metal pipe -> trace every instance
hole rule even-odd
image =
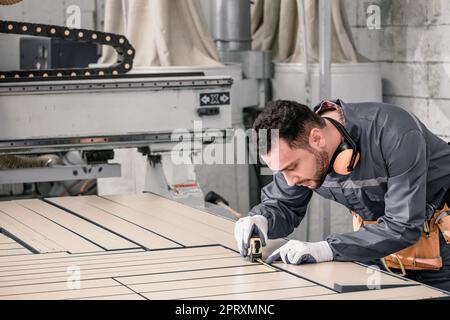
[[[331,9],[330,0],[319,0],[319,54],[320,76],[320,99],[322,100],[330,98],[331,94]]]
[[[311,104],[311,76],[309,64],[308,32],[307,27],[306,18],[307,20],[306,11],[305,0],[301,0],[299,3],[300,5],[298,9],[299,10],[298,17],[302,19],[302,30],[298,29],[298,38],[302,37],[303,53],[304,62],[305,70],[305,85],[304,83],[306,95],[305,102],[306,106]],[[300,23],[299,26],[300,29]],[[299,41],[300,44],[300,40]]]
[[[320,77],[320,100],[322,101],[331,97],[331,7],[330,0],[319,0],[319,55]],[[320,202],[321,230],[321,239],[323,239],[331,233],[331,206],[329,200],[321,199]]]
[[[244,51],[251,50],[251,44],[252,40],[251,33],[251,19],[250,0],[212,0],[211,8],[212,22],[212,36],[218,50],[221,51]]]

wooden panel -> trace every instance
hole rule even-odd
[[[34,200],[29,200],[15,201],[15,203],[29,209],[50,220],[74,232],[107,250],[118,250],[123,249],[136,248],[137,245],[104,229],[65,211],[40,200],[32,199]]]
[[[364,286],[370,284],[371,279],[377,278],[380,285],[393,285],[404,286],[418,283],[411,280],[390,275],[375,269],[367,269],[366,267],[350,262],[331,262],[316,264],[293,265],[280,262],[276,262],[274,265],[282,269],[305,278],[312,279],[316,282],[331,289],[334,289],[336,283],[343,285],[353,285]]]
[[[319,300],[321,295],[325,295],[338,294],[330,290],[320,286],[315,285],[315,286],[302,287],[298,288],[288,289],[261,291],[257,292],[243,293],[223,295],[216,295],[214,296],[190,298],[188,299],[197,300],[206,300],[204,299],[213,300],[271,300],[290,299],[288,298],[294,299],[306,297],[314,297]]]
[[[132,291],[123,286],[116,286],[112,287],[96,288],[73,290],[57,291],[41,293],[37,293],[18,295],[14,295],[3,297],[1,299],[8,300],[63,300],[67,299],[88,298],[103,296],[107,296],[127,294],[133,294]]]
[[[186,233],[186,228],[197,236],[199,241],[203,241],[202,244],[211,243],[218,243],[230,247],[236,247],[234,236],[234,222],[175,202],[158,196],[146,194],[140,195],[112,196],[104,197],[110,202],[117,203],[130,208],[137,212],[145,214],[146,219],[152,216],[152,221],[156,219],[164,221],[175,227],[185,230],[181,234]],[[96,205],[111,206],[105,199],[101,199],[97,197],[85,197],[85,200]],[[166,234],[173,229],[162,229],[158,228],[158,231],[170,238],[176,240],[180,235],[180,233],[173,235]],[[180,242],[186,245],[195,245],[193,244],[186,244],[180,240]],[[206,242],[199,237],[207,239]],[[136,223],[142,223],[140,219]]]
[[[16,243],[12,243],[0,244],[0,252],[1,250],[16,249],[20,249],[24,247],[19,244],[15,242]]]
[[[83,217],[88,220],[104,227],[146,248],[151,249],[172,248],[181,247],[181,246],[167,239],[162,237],[139,225],[134,224],[100,209],[90,206],[76,198],[66,197],[68,198],[58,198],[48,199],[49,201],[67,209]]]
[[[145,194],[125,195],[118,195],[104,196],[103,198],[122,204],[134,209],[147,211],[150,204],[154,208],[156,213],[161,212],[167,212],[171,214],[181,215],[185,217],[205,225],[217,228],[229,234],[233,234],[235,222],[224,218],[216,216],[207,212],[202,211],[180,203],[166,199],[160,196],[154,194],[144,193]]]
[[[212,269],[193,271],[187,271],[172,273],[150,275],[132,276],[115,278],[125,285],[155,283],[171,281],[189,280],[196,279],[202,279],[218,277],[222,277],[240,275],[273,272],[273,270],[262,265],[258,264],[251,264],[253,265],[239,267]]]
[[[82,201],[84,201],[87,205],[104,210],[116,216],[128,221],[142,226],[150,230],[154,230],[158,233],[183,245],[188,246],[195,246],[221,243],[220,238],[211,240],[211,239],[202,235],[200,230],[196,228],[192,228],[192,225],[180,225],[179,222],[171,223],[162,218],[168,214],[163,211],[159,212],[159,216],[155,217],[109,200],[96,197],[92,198],[83,197]]]
[[[359,292],[345,293],[330,295],[325,295],[318,297],[304,297],[305,300],[319,299],[324,300],[403,300],[422,299],[426,299],[446,297],[446,295],[440,291],[425,286],[419,285],[417,286],[411,286],[398,288],[377,290],[363,291]]]
[[[199,288],[207,289],[211,288],[215,289],[216,288],[220,289],[221,286],[235,285],[239,285],[270,282],[277,281],[281,282],[289,280],[295,282],[298,287],[310,286],[313,285],[311,282],[297,278],[284,272],[277,272],[276,271],[267,273],[248,275],[239,275],[235,276],[219,277],[204,279],[198,279],[174,281],[155,283],[151,283],[128,285],[128,287],[134,291],[141,293],[159,292],[173,290],[187,290]]]
[[[134,290],[123,286],[122,282],[131,283],[139,289],[148,290],[188,287],[194,282],[202,286],[221,285],[239,283],[288,279],[295,278],[289,275],[258,264],[253,264],[240,257],[233,251],[220,247],[206,247],[202,248],[192,248],[146,252],[132,252],[124,254],[106,254],[75,257],[69,256],[37,260],[31,265],[22,265],[5,267],[0,272],[0,299],[83,299],[88,298],[99,299],[105,297],[121,299],[122,294],[129,299],[144,298],[134,294]],[[79,265],[82,279],[82,288],[78,290],[71,290],[67,288],[67,274],[63,265]],[[311,285],[309,282],[299,279],[297,285]],[[200,277],[209,276],[209,278],[193,278],[195,273]],[[55,261],[59,261],[60,267],[55,266]],[[112,259],[121,264],[116,266]],[[129,274],[135,276],[128,279]],[[117,282],[110,278],[118,278]],[[245,268],[239,268],[244,263]],[[230,268],[237,265],[237,269]],[[53,260],[49,265],[48,260]]]
[[[13,202],[2,202],[0,205],[0,210],[6,214],[37,232],[52,240],[67,251],[74,253],[98,251],[104,250],[94,244],[80,237],[74,233],[41,216],[36,213]]]
[[[138,257],[112,261],[109,259],[98,259],[93,261],[83,262],[78,261],[74,262],[63,262],[56,264],[51,263],[43,266],[30,267],[26,269],[22,268],[18,270],[8,271],[0,271],[0,278],[21,275],[25,275],[56,272],[65,272],[68,266],[78,266],[84,273],[88,270],[99,270],[120,267],[134,266],[135,267],[145,265],[166,265],[189,261],[205,261],[219,259],[224,259],[232,257],[236,257],[234,253],[225,253],[221,254],[214,254],[202,257],[177,257],[161,259],[156,259],[151,256],[136,256]]]
[[[55,257],[62,257],[69,256],[71,255],[66,252],[53,252],[55,253],[50,253],[34,254],[27,257],[18,256],[10,257],[0,257],[0,268],[4,266],[8,266],[11,264],[18,263],[22,263],[31,264],[34,259],[38,260],[46,258]]]
[[[113,277],[134,276],[140,275],[157,274],[172,272],[180,272],[188,270],[200,270],[218,268],[236,267],[241,266],[247,266],[252,264],[239,257],[232,257],[232,258],[198,261],[190,261],[167,264],[147,264],[139,266],[123,266],[104,269],[100,269],[82,270],[83,279],[101,279]],[[67,273],[59,271],[59,272],[21,275],[4,277],[0,277],[0,287],[5,286],[43,283],[63,281],[67,278]],[[269,270],[273,270],[271,268],[267,267]]]
[[[27,254],[31,254],[31,253],[28,249],[22,248],[18,248],[20,249],[12,249],[4,250],[0,250],[0,257],[7,256],[22,255]]]
[[[248,283],[240,284],[242,283],[212,287],[188,289],[143,293],[141,294],[151,300],[189,299],[191,298],[204,297],[206,299],[210,296],[219,295],[244,293],[249,292],[268,291],[282,289],[305,287],[305,280],[293,277],[291,279],[279,281],[281,280],[252,283]]]
[[[14,240],[6,236],[5,235],[0,233],[0,244],[8,244],[17,243]]]
[[[112,279],[105,279],[101,280],[86,280],[80,281],[80,289],[69,289],[67,281],[56,283],[43,284],[35,285],[29,285],[9,287],[0,288],[0,299],[4,299],[5,296],[36,293],[41,293],[59,291],[66,291],[97,288],[108,287],[121,286],[121,284],[117,282]]]
[[[276,239],[274,240],[269,240],[266,246],[266,247],[263,248],[263,259],[267,259],[273,252],[288,242],[287,240],[283,239]]]
[[[83,275],[83,279],[96,279],[112,277],[146,274],[173,272],[176,272],[188,270],[199,270],[213,268],[244,266],[250,264],[241,258],[230,257],[232,258],[227,258],[208,260],[187,261],[169,264],[153,264],[150,262],[139,265],[121,265],[104,269],[97,269],[93,268],[87,269],[82,269]],[[38,279],[36,280],[43,281],[46,279],[55,279],[61,277],[67,277],[66,270],[65,268],[64,271],[48,272],[44,273],[35,273],[23,274],[12,276],[0,276],[0,286],[3,286],[14,281],[27,283],[27,280]],[[76,266],[76,264],[70,264],[70,266]]]
[[[12,218],[4,212],[0,211],[0,227],[2,228],[15,237],[19,239],[35,250],[37,252],[43,253],[52,252],[63,252],[66,250],[47,237],[39,233],[27,226]]]
[[[233,251],[219,246],[185,248],[145,252],[127,251],[103,252],[73,255],[49,254],[47,258],[33,258],[40,255],[30,255],[31,261],[22,260],[12,261],[13,265],[8,265],[6,260],[0,268],[0,300],[21,299],[143,299],[231,299],[324,299],[358,299],[363,298],[370,299],[391,298],[402,299],[444,297],[439,291],[422,286],[366,291],[347,294],[339,294],[309,281],[258,263],[251,263]],[[66,266],[79,266],[82,280],[80,289],[70,289],[67,284],[68,276]]]
[[[74,257],[85,257],[90,256],[105,255],[118,254],[125,253],[140,252],[144,252],[149,251],[140,247],[133,249],[118,250],[108,251],[94,252],[75,254],[69,254],[69,256]]]
[[[154,259],[159,259],[177,257],[198,257],[209,256],[212,254],[230,253],[230,251],[220,247],[208,247],[204,248],[188,248],[178,251],[173,250],[151,251],[125,251],[105,252],[101,252],[94,254],[85,254],[71,255],[67,254],[61,255],[56,255],[49,257],[45,254],[33,256],[33,261],[22,260],[18,261],[12,261],[2,262],[0,265],[2,271],[11,270],[28,269],[30,265],[33,267],[39,267],[42,265],[64,263],[77,263],[102,260],[106,261],[125,260],[129,258],[136,258],[151,257]]]
[[[144,252],[144,249],[134,249],[130,250],[110,251],[103,251],[90,253],[74,254],[70,254],[66,252],[58,252],[35,254],[31,255],[27,257],[16,256],[12,257],[0,257],[0,268],[2,267],[9,266],[27,264],[32,264],[39,261],[43,260],[59,258],[64,257],[81,257],[94,256],[106,254],[118,254],[134,252]]]
[[[220,244],[229,245],[230,241],[235,239],[231,235],[222,231],[186,218],[177,213],[168,212],[166,209],[159,209],[154,207],[152,203],[147,203],[147,210],[137,210],[121,204],[94,196],[91,197],[81,197],[80,201],[83,201],[86,205],[103,210],[130,222],[141,226],[149,230],[153,230],[162,235],[186,246],[192,246],[212,244]],[[127,201],[132,205],[133,198]]]
[[[32,252],[26,248],[25,248],[19,243],[3,234],[0,233],[0,260],[3,258],[15,257],[19,256],[28,255],[32,254]]]

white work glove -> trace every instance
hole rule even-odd
[[[275,261],[281,259],[286,264],[292,264],[315,263],[325,262],[333,260],[333,253],[327,241],[315,242],[304,242],[296,240],[291,240],[281,247],[275,251],[267,258],[266,263],[270,264]]]
[[[263,248],[266,244],[268,239],[267,235],[268,231],[268,219],[261,215],[256,215],[254,216],[248,216],[240,219],[236,222],[235,227],[234,233],[237,244],[238,249],[242,256],[246,257],[249,246],[250,240],[253,236],[258,236],[261,240]]]

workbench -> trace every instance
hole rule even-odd
[[[92,196],[23,200],[0,203],[0,299],[119,299],[123,300],[200,299],[208,300],[219,299],[328,299],[424,299],[449,297],[446,293],[407,279],[356,263],[333,262],[295,266],[278,262],[271,266],[260,263],[253,263],[241,257],[235,249],[234,230],[234,221],[151,194],[138,195]],[[264,252],[266,256],[287,240],[270,241]]]

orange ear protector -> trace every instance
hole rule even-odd
[[[338,130],[342,134],[344,138],[344,142],[339,145],[332,158],[330,164],[330,171],[332,170],[338,174],[343,175],[347,175],[351,173],[354,169],[359,161],[360,155],[356,144],[347,131],[343,125],[337,121],[331,118],[323,117],[331,122]]]

